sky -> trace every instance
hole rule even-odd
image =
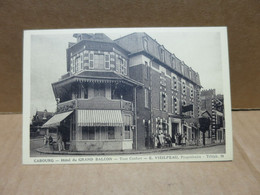
[[[213,30],[208,31],[202,30],[187,30],[163,28],[157,29],[138,29],[85,29],[61,31],[37,31],[37,33],[32,33],[31,38],[30,53],[31,87],[31,103],[30,116],[32,117],[37,110],[42,111],[46,109],[51,112],[55,112],[56,103],[52,88],[51,83],[58,81],[62,74],[66,74],[66,50],[68,47],[68,42],[76,42],[76,39],[72,37],[74,33],[98,33],[103,32],[112,39],[115,39],[134,32],[145,32],[162,45],[170,52],[175,54],[179,59],[183,61],[200,75],[200,79],[203,89],[216,89],[216,93],[223,93],[223,78],[222,69],[220,32]]]

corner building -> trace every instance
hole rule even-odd
[[[131,78],[143,84],[143,87],[137,89],[137,137],[138,143],[137,148],[140,149],[153,147],[153,142],[152,137],[161,131],[166,134],[168,134],[172,137],[178,133],[186,137],[185,145],[190,145],[197,144],[200,139],[200,133],[198,127],[198,118],[200,114],[200,92],[201,88],[199,74],[170,52],[162,45],[145,33],[134,33],[115,40],[116,43],[130,52],[129,57],[129,74]]]
[[[46,128],[55,126],[62,136],[71,151],[112,150],[144,149],[152,147],[152,136],[162,131],[172,137],[177,133],[185,135],[187,139],[186,144],[195,144],[200,138],[198,127],[200,92],[201,87],[198,73],[193,70],[145,33],[134,33],[113,41],[103,33],[89,34],[74,34],[77,43],[70,43],[67,52],[67,74],[63,75],[60,80],[52,84],[55,97],[57,101],[57,110],[55,116],[44,124]]]

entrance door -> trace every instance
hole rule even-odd
[[[178,123],[172,123],[172,136],[175,136],[176,135],[178,131],[177,132],[178,127]]]

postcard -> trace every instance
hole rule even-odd
[[[23,164],[64,164],[119,163],[168,162],[199,161],[229,161],[233,159],[231,106],[227,33],[227,27],[187,27],[183,28],[111,28],[89,29],[24,30],[23,91]]]

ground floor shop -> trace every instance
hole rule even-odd
[[[66,149],[72,151],[78,151],[117,150],[131,150],[133,147],[133,116],[132,112],[126,112],[119,110],[87,110],[75,109],[75,110],[67,112],[57,114],[43,125],[44,128],[50,128],[57,127],[57,136],[63,143]],[[57,139],[57,145],[58,143],[59,139]]]

